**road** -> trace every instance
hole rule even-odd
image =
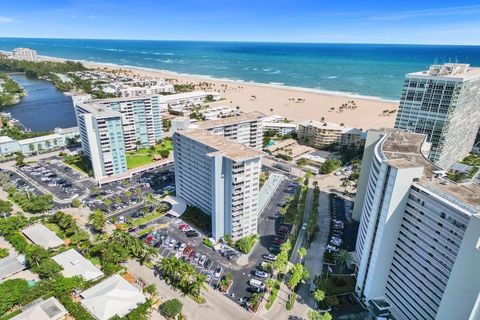
[[[187,319],[204,320],[216,320],[233,319],[238,320],[261,319],[266,319],[255,315],[247,311],[217,291],[210,288],[204,291],[204,296],[207,302],[203,304],[199,304],[184,295],[180,292],[173,289],[155,275],[153,270],[141,265],[137,261],[129,260],[124,264],[128,270],[135,276],[142,279],[147,283],[156,285],[160,297],[164,300],[176,298],[182,301],[183,305],[182,313],[185,314]]]

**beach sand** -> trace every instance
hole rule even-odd
[[[386,128],[393,127],[398,106],[398,102],[360,96],[323,92],[316,90],[299,88],[277,85],[270,85],[220,79],[198,76],[178,74],[171,72],[160,70],[111,65],[85,61],[81,61],[86,67],[118,72],[143,77],[150,77],[165,78],[175,84],[184,84],[188,83],[199,85],[198,89],[219,92],[226,99],[216,104],[238,107],[242,111],[246,112],[253,111],[259,111],[268,115],[277,114],[297,122],[308,120],[314,120],[337,123],[364,129]],[[350,108],[343,108],[342,112],[338,108],[349,101],[355,101],[356,108],[351,108],[353,103],[349,103]],[[388,115],[382,115],[384,110],[389,110]],[[65,59],[48,58],[54,60],[63,60]]]

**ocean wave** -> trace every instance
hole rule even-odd
[[[340,77],[337,76],[329,76],[325,78],[329,79],[336,79]]]
[[[171,59],[165,59],[167,60],[161,59],[155,59],[156,61],[166,63],[173,63],[175,62]]]
[[[121,52],[126,51],[122,49],[108,48],[103,48],[100,50],[108,51],[117,52]]]
[[[161,55],[168,56],[172,56],[176,55],[174,53],[166,52],[156,52],[152,54],[157,55]]]

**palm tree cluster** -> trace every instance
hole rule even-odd
[[[197,272],[194,266],[172,256],[169,258],[163,258],[157,265],[157,271],[162,274],[168,283],[175,287],[180,289],[185,294],[190,295],[199,300],[201,300],[201,290],[205,288],[206,276]]]

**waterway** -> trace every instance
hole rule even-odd
[[[11,113],[12,117],[18,120],[25,128],[34,132],[39,132],[50,131],[57,127],[66,128],[76,126],[76,122],[74,110],[71,97],[64,95],[61,91],[57,90],[51,82],[45,80],[28,78],[25,74],[11,74],[10,76],[22,86],[28,93],[18,104],[1,108],[0,111],[3,112]]]

